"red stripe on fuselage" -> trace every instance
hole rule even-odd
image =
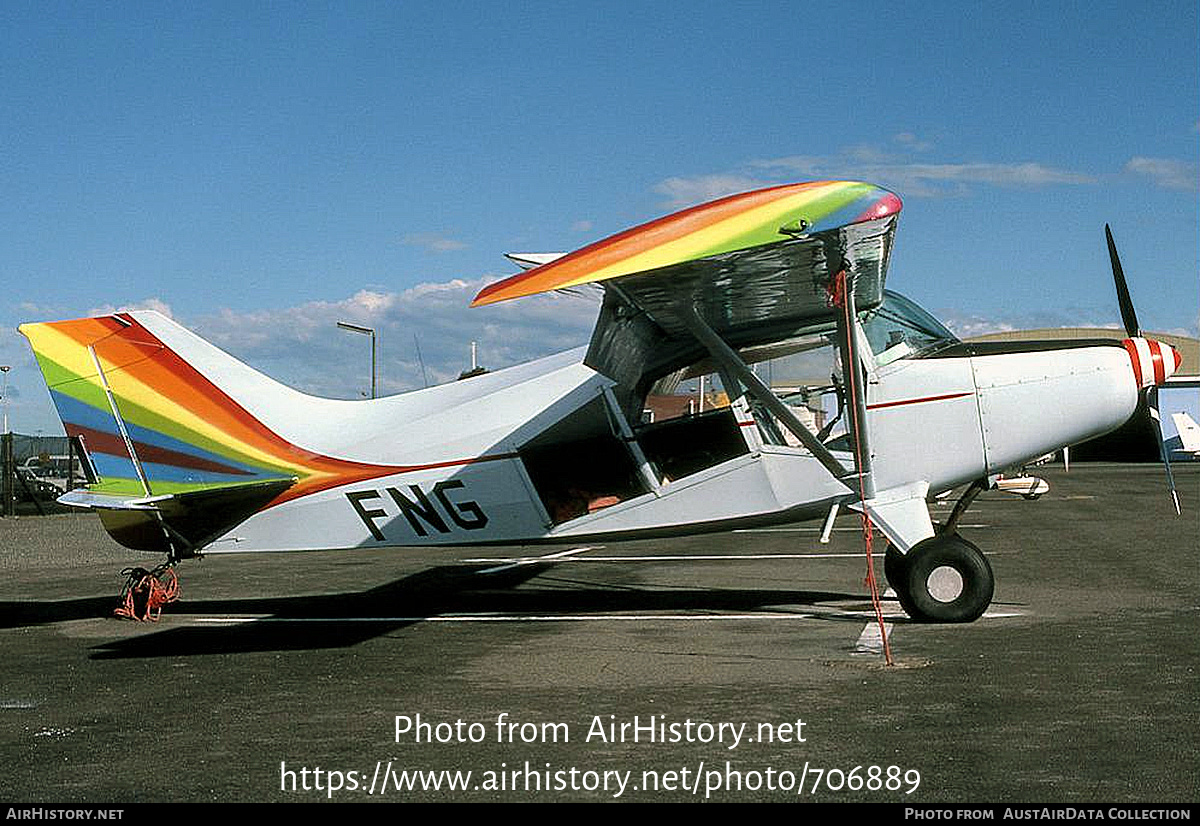
[[[502,454],[493,454],[465,459],[451,460],[423,465],[401,466],[394,468],[395,473],[405,473],[450,467],[462,466],[485,462],[520,458],[518,453],[506,453]]]
[[[914,404],[947,400],[965,397],[973,395],[973,391],[964,392],[934,396],[884,402],[868,405],[866,409],[871,410]]]

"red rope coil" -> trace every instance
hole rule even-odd
[[[128,578],[121,595],[122,604],[113,611],[115,616],[143,622],[157,622],[165,605],[178,599],[180,594],[179,582],[173,568],[168,565],[151,570],[140,568],[133,568],[122,571]]]

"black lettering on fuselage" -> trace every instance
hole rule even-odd
[[[411,528],[418,536],[425,537],[429,535],[429,527],[442,534],[452,531],[437,506],[453,521],[454,525],[463,530],[476,530],[484,528],[488,524],[489,518],[478,503],[472,500],[453,501],[447,491],[466,488],[460,479],[438,481],[430,491],[432,497],[416,485],[408,485],[409,495],[392,486],[384,489],[403,515]],[[385,541],[386,537],[377,521],[393,515],[380,508],[368,508],[363,502],[375,499],[386,502],[380,491],[379,490],[352,491],[345,494],[356,513],[376,541]]]
[[[446,489],[465,488],[464,483],[460,480],[448,480],[439,482],[433,488],[434,494],[442,506],[460,528],[471,530],[481,529],[487,525],[488,518],[476,502],[472,501],[466,501],[455,503],[451,502],[445,493]]]
[[[428,536],[427,532],[417,518],[419,516],[441,533],[448,533],[449,529],[423,491],[416,484],[408,486],[416,498],[417,502],[411,500],[397,489],[389,487],[386,490],[399,507],[415,532],[420,536]]]
[[[362,504],[363,499],[382,499],[376,490],[358,491],[345,493],[347,498],[363,522],[377,541],[384,541],[385,537],[373,520],[386,516],[386,511],[375,509],[366,509]]]

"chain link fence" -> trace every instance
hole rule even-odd
[[[55,500],[65,492],[85,483],[75,444],[65,436],[32,436],[10,433],[0,435],[0,516],[56,513],[66,511]]]

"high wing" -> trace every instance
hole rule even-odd
[[[650,384],[707,356],[689,328],[693,314],[750,362],[747,352],[755,348],[775,356],[786,351],[787,342],[821,330],[832,331],[835,322],[834,279],[841,271],[850,275],[857,310],[862,313],[880,306],[901,200],[896,194],[871,184],[856,182],[810,182],[773,187],[723,198],[658,219],[597,242],[482,289],[473,307],[546,291],[597,283],[605,289],[605,301],[584,363],[619,383],[618,397],[626,413],[633,414]]]
[[[724,318],[729,326],[752,325],[774,320],[831,316],[825,287],[842,266],[856,268],[859,309],[869,310],[881,302],[884,276],[896,219],[902,205],[898,195],[870,184],[853,182],[812,182],[773,187],[728,197],[669,215],[594,243],[482,289],[471,306],[478,306],[537,293],[600,282],[623,289],[670,324],[668,306],[685,298],[704,303],[709,321]]]

